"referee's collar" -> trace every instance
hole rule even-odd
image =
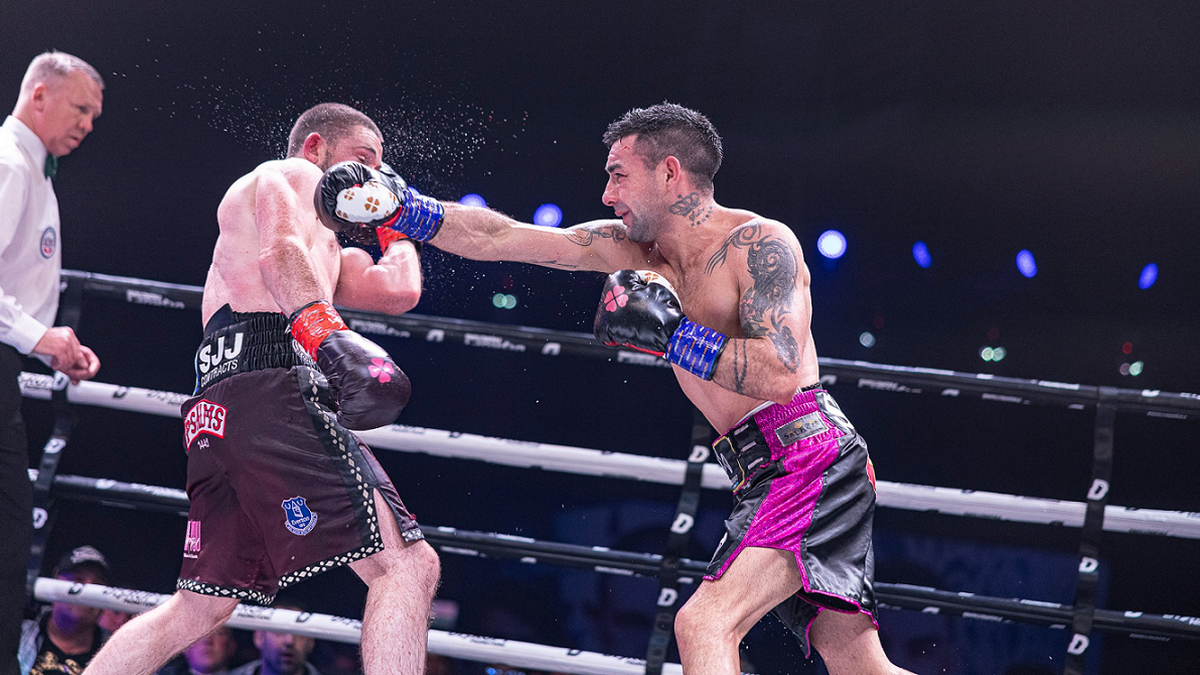
[[[10,114],[3,123],[2,127],[13,133],[18,143],[33,161],[35,167],[40,168],[44,166],[48,152],[41,140],[28,126]]]

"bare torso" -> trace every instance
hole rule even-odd
[[[336,287],[340,268],[340,247],[334,234],[320,224],[312,203],[312,196],[322,173],[318,167],[305,159],[291,158],[264,163],[239,179],[229,188],[218,208],[219,234],[204,289],[202,315],[204,324],[226,302],[237,312],[282,311],[266,284],[260,269],[259,258],[263,250],[256,200],[258,183],[265,172],[273,172],[282,176],[295,191],[296,234],[309,253],[324,297],[331,298]]]
[[[736,276],[737,268],[732,261],[728,264],[709,264],[726,243],[727,237],[720,237],[705,248],[703,254],[671,265],[659,255],[652,255],[650,269],[664,275],[672,284],[679,296],[684,312],[691,320],[735,338],[747,337],[742,328],[740,309],[745,291]],[[736,393],[711,381],[703,380],[677,366],[672,367],[683,392],[719,432],[724,433],[765,401]],[[810,332],[802,338],[797,371],[804,386],[819,381],[819,367],[816,352]],[[721,217],[728,221],[727,234],[763,220],[747,211],[725,210]],[[810,277],[807,266],[801,262],[797,271],[797,283],[803,283],[804,308],[795,307],[794,311],[811,311],[811,297],[808,289]]]

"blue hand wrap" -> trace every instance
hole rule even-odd
[[[426,242],[433,238],[443,222],[445,213],[444,206],[436,199],[415,193],[411,188],[406,188],[407,195],[403,204],[397,212],[395,220],[385,226],[417,241]]]
[[[719,332],[696,323],[685,317],[669,340],[667,356],[670,362],[705,380],[711,380],[717,359],[720,355],[727,340],[727,336]]]

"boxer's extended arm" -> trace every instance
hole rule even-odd
[[[259,268],[266,287],[284,314],[289,315],[308,303],[326,298],[309,252],[309,244],[304,237],[299,204],[296,193],[285,176],[277,171],[263,170],[257,178],[255,191],[256,222],[260,243]]]
[[[373,261],[370,254],[359,248],[344,248],[341,253],[341,266],[334,298],[335,304],[356,309],[399,315],[412,309],[419,301],[421,290],[421,274],[419,254],[412,242],[398,241],[389,245],[377,264]]]
[[[710,274],[722,266],[736,266],[736,274],[741,292],[739,314],[743,337],[728,340],[713,372],[712,381],[727,389],[750,397],[786,403],[791,400],[797,389],[812,383],[802,380],[801,363],[810,339],[811,306],[808,274],[800,247],[793,233],[779,223],[760,222],[736,229],[707,263],[706,272]]]
[[[415,193],[399,176],[389,175],[354,162],[343,162],[328,168],[319,183],[313,201],[321,222],[335,232],[342,232],[359,240],[385,243],[397,237],[407,237],[429,243],[445,251],[471,259],[522,262],[569,270],[613,271],[626,268],[651,266],[650,246],[629,241],[621,221],[595,221],[562,230],[524,224],[489,209],[465,206],[452,202],[440,202]]]
[[[645,267],[650,264],[648,249],[627,239],[625,226],[619,220],[597,220],[561,230],[521,223],[490,209],[445,202],[445,222],[430,243],[438,248],[463,257],[480,260],[525,262],[559,269],[610,272],[626,268]]]

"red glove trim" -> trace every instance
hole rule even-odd
[[[382,226],[376,228],[376,232],[382,252],[386,252],[390,244],[396,241],[404,239],[409,239],[409,237],[395,230]]]
[[[291,315],[291,331],[292,335],[309,355],[315,359],[317,349],[327,336],[336,331],[349,329],[332,305],[323,299],[309,303]]]

